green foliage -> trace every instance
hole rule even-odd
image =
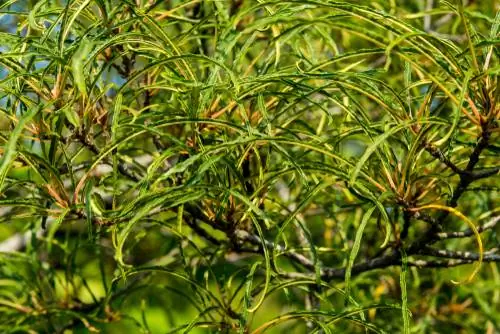
[[[499,47],[500,4],[496,1],[463,1],[203,0],[184,1],[124,0],[4,0],[0,5],[0,329],[2,333],[134,332],[171,333],[363,333],[500,332],[499,216],[498,120],[500,115]]]

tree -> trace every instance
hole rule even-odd
[[[0,327],[2,332],[132,331],[157,332],[347,332],[499,332],[498,212],[499,24],[497,1],[332,1],[326,0],[240,1],[140,1],[112,0],[30,1],[10,0],[0,4],[0,60],[1,160]]]

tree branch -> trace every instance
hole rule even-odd
[[[470,230],[472,229],[468,229],[464,231],[454,232],[441,232],[436,234],[435,237],[441,240],[455,238],[463,238],[468,237],[474,235],[474,231]],[[480,233],[489,229],[491,229],[495,227],[500,220],[500,216],[496,216],[489,221],[483,225],[478,227],[477,230]]]

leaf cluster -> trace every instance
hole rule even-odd
[[[430,331],[500,331],[499,286],[498,120],[500,116],[499,5],[496,1],[429,1],[237,0],[217,1],[45,0],[37,1],[5,0],[0,6],[0,239],[0,332],[130,331],[169,332],[301,333]]]

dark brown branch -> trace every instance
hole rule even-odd
[[[299,253],[286,249],[282,246],[261,238],[244,230],[237,230],[233,231],[233,237],[237,239],[236,244],[248,243],[256,246],[255,250],[241,247],[233,251],[242,253],[247,252],[257,253],[261,254],[263,245],[272,251],[277,251],[294,262],[311,271],[315,271],[315,265],[310,259]],[[477,254],[465,252],[456,252],[436,250],[435,254],[422,253],[422,249],[428,249],[425,244],[420,244],[423,239],[411,245],[408,250],[408,256],[422,254],[422,255],[443,256],[454,259],[449,261],[439,261],[417,260],[409,263],[410,266],[421,267],[450,267],[475,262],[479,257]],[[393,249],[389,254],[376,257],[354,265],[351,270],[352,275],[360,274],[367,271],[384,268],[392,266],[401,265],[401,257],[399,251]],[[345,268],[336,268],[324,267],[319,271],[323,279],[337,279],[345,277]],[[485,254],[483,261],[488,262],[500,261],[500,256],[493,254]],[[500,218],[496,216],[493,220],[479,228],[479,232],[493,227]],[[461,232],[454,232],[453,237],[462,237],[454,235],[468,236],[474,234],[470,231],[465,231]],[[221,228],[224,224],[210,224],[210,226],[223,232],[228,233]],[[200,235],[210,241],[213,238],[204,230]],[[286,276],[286,273],[279,273]],[[201,214],[198,210],[197,215]],[[306,273],[301,276],[309,275]],[[190,209],[189,205],[186,210]],[[201,216],[200,219],[204,220]]]
[[[470,259],[452,259],[448,260],[416,260],[408,262],[408,266],[416,267],[421,268],[447,268],[454,267],[462,265],[470,264],[478,260]],[[495,262],[499,260],[489,256],[485,255],[483,259],[484,262]]]
[[[464,177],[468,177],[472,179],[472,180],[476,180],[494,175],[500,171],[499,167],[488,168],[476,171],[473,171],[473,166],[471,170],[467,169],[463,170],[461,169],[448,159],[440,149],[428,143],[425,147],[427,152],[428,152],[434,157],[443,163],[457,174]],[[475,155],[479,153],[476,148],[470,158],[475,158]],[[472,160],[469,160],[468,168],[469,166]]]
[[[489,146],[489,141],[491,133],[493,127],[496,127],[496,123],[483,123],[481,135],[469,158],[469,161],[463,173],[459,174],[460,179],[458,184],[455,188],[452,195],[447,204],[449,207],[456,207],[460,198],[464,193],[472,182],[476,180],[473,175],[474,168],[479,161],[479,157],[482,151]],[[449,211],[443,213],[436,218],[437,224],[433,224],[423,235],[423,237],[416,241],[409,247],[410,253],[415,253],[427,246],[439,240],[436,236],[442,224],[449,214]]]
[[[483,150],[489,145],[489,141],[491,134],[491,129],[489,128],[489,124],[483,124],[482,129],[481,135],[469,158],[469,161],[464,171],[467,173],[461,174],[459,183],[453,193],[452,197],[449,201],[448,205],[452,207],[456,207],[459,199],[471,183],[476,180],[473,173],[474,168],[479,161],[479,157]],[[444,214],[440,220],[443,221],[447,214]]]
[[[484,178],[486,178],[492,176],[496,174],[500,171],[500,168],[498,167],[493,167],[495,168],[490,168],[479,170],[472,172],[471,171],[471,175],[474,180],[478,180]]]
[[[432,155],[433,157],[437,159],[443,163],[457,174],[461,175],[465,173],[465,172],[449,160],[439,148],[429,143],[428,142],[425,146],[426,151]]]
[[[421,255],[427,255],[436,257],[440,257],[452,259],[470,260],[477,261],[480,259],[480,255],[478,253],[463,251],[452,251],[440,249],[436,249],[429,247],[427,247],[420,252]],[[500,256],[498,253],[498,249],[492,249],[484,253],[483,258],[492,261],[500,261]]]
[[[351,274],[354,275],[371,270],[383,268],[396,265],[401,265],[400,252],[393,250],[390,254],[371,259],[360,263],[353,266],[351,270]],[[346,268],[328,268],[324,270],[323,278],[328,279],[337,278],[341,278],[345,277]]]
[[[464,231],[452,232],[445,232],[437,233],[435,237],[441,240],[455,238],[463,238],[471,236],[475,235],[474,234],[474,232],[470,229],[468,229]],[[478,227],[477,230],[480,233],[489,229],[491,229],[495,227],[500,220],[500,216],[496,216],[489,221],[483,225]]]
[[[239,241],[244,242],[248,242],[261,248],[263,244],[270,250],[275,250],[283,253],[283,255],[289,258],[307,268],[314,270],[314,263],[309,259],[301,254],[292,251],[288,251],[282,246],[276,245],[272,242],[266,240],[262,240],[259,236],[251,234],[244,230],[236,230],[235,235]]]
[[[474,168],[479,161],[480,154],[481,154],[484,149],[489,145],[489,141],[491,134],[491,129],[489,128],[489,124],[483,124],[482,129],[481,136],[478,141],[471,155],[470,156],[468,164],[465,170],[465,171],[472,172]]]
[[[433,226],[438,226],[439,224],[438,220],[435,218],[425,213],[419,211],[415,211],[413,214],[413,218],[426,222],[432,225]]]
[[[426,260],[419,259],[415,260],[409,260],[407,264],[411,267],[424,268],[449,268],[473,263],[477,261],[476,259],[460,259],[438,260]],[[374,261],[374,260],[362,263],[363,267],[353,266],[353,274],[359,274],[359,273],[375,269],[379,269],[394,266],[401,266],[401,258],[398,257],[392,258],[392,256],[387,256]],[[327,271],[322,275],[324,279],[344,278],[345,274],[345,269],[331,269],[333,270]],[[306,273],[290,272],[284,272],[279,274],[284,277],[293,278],[305,278],[314,279],[314,275]],[[482,262],[499,262],[500,259],[498,254],[485,254]]]
[[[451,259],[447,260],[421,260],[409,261],[407,265],[422,268],[446,268],[469,264],[473,263],[477,261],[476,259]],[[485,254],[484,259],[483,257],[483,262],[497,262],[500,260],[498,254]]]

